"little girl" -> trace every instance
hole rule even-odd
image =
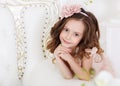
[[[100,34],[98,22],[95,16],[90,12],[86,11],[79,5],[74,5],[70,6],[64,6],[62,10],[61,17],[61,18],[52,28],[50,33],[51,37],[51,40],[48,42],[47,47],[52,54],[53,52],[56,62],[56,63],[62,74],[64,78],[69,79],[73,78],[73,76],[75,76],[82,80],[90,80],[90,78],[97,74],[102,70],[106,70],[110,72],[112,72],[112,69],[110,63],[108,66],[108,57],[106,61],[106,57],[103,54],[103,50],[100,46],[99,40],[100,36]]]

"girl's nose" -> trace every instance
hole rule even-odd
[[[72,37],[70,33],[66,35],[66,39],[68,40]]]

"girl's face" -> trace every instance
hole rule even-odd
[[[83,25],[82,21],[79,21],[77,20],[72,19],[68,21],[64,27],[62,31],[63,32],[61,32],[59,37],[62,45],[63,46],[67,48],[72,49],[76,47],[80,42],[83,36],[84,31],[85,27],[84,29],[84,23]]]

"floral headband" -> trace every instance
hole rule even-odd
[[[83,8],[79,5],[68,5],[70,6],[66,5],[62,8],[61,16],[60,14],[60,16],[62,20],[65,16],[65,18],[72,16],[74,13],[81,13],[83,15],[88,17],[89,16],[85,13],[81,11],[81,8]]]

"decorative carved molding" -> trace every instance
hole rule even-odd
[[[27,43],[26,30],[23,18],[24,18],[24,15],[25,11],[31,7],[41,7],[45,9],[46,10],[46,14],[45,14],[46,16],[43,28],[42,40],[41,38],[42,45],[44,56],[44,58],[47,58],[45,54],[46,50],[45,47],[46,47],[44,43],[45,43],[45,41],[47,38],[49,32],[48,29],[49,28],[52,26],[52,22],[54,22],[54,20],[53,16],[50,16],[52,17],[49,16],[54,14],[55,15],[54,17],[57,17],[58,15],[58,9],[56,3],[56,1],[54,0],[50,1],[46,0],[39,0],[39,3],[32,3],[28,2],[30,3],[23,2],[16,0],[12,1],[14,0],[7,0],[5,1],[3,2],[5,3],[0,3],[0,7],[6,8],[10,10],[8,11],[10,11],[12,16],[14,17],[15,25],[15,32],[16,32],[15,34],[16,38],[15,36],[16,43],[17,53],[16,51],[17,55],[17,59],[18,71],[18,75],[19,79],[23,79],[21,78],[23,77],[26,65],[27,61],[26,63],[28,57],[27,56]],[[16,14],[17,12],[15,11],[19,11],[20,13],[19,12],[17,16]],[[52,11],[50,15],[49,14],[48,12],[49,12]],[[55,11],[53,11],[54,9]],[[18,8],[20,9],[17,9]]]

